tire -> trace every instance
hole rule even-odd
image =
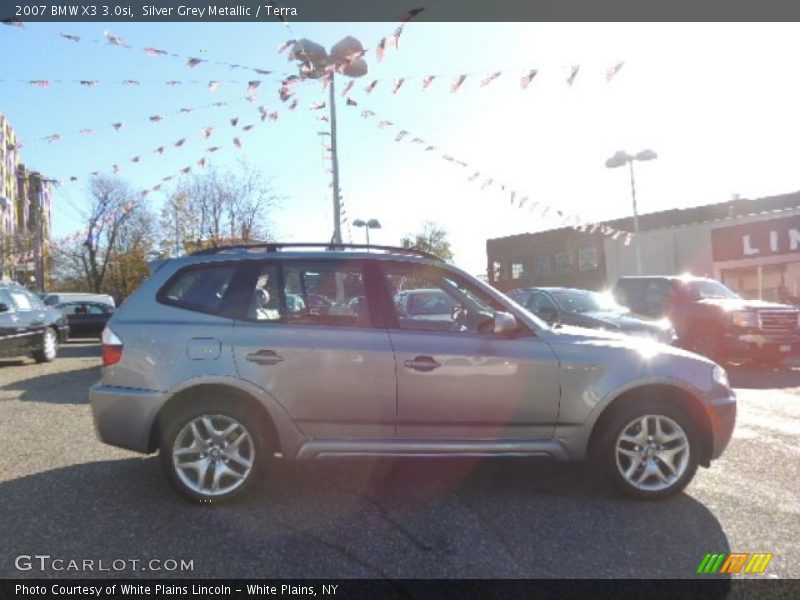
[[[628,404],[613,415],[602,433],[598,450],[601,466],[610,481],[625,495],[639,500],[660,500],[676,494],[685,488],[695,475],[698,463],[699,443],[693,420],[679,407],[665,400],[653,400]],[[646,422],[647,431],[642,430]]]
[[[257,413],[238,399],[200,399],[185,406],[168,418],[167,422],[160,426],[159,457],[163,473],[173,488],[186,499],[199,504],[225,503],[244,495],[260,480],[269,460],[269,444]]]
[[[50,327],[47,327],[42,335],[41,347],[33,352],[32,355],[37,363],[41,363],[52,362],[57,357],[58,349],[58,335],[54,328]]]

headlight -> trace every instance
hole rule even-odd
[[[758,327],[758,317],[755,312],[745,311],[735,311],[730,314],[734,326],[745,328]]]
[[[715,383],[723,387],[729,388],[730,386],[727,374],[724,368],[718,365],[714,365],[712,372],[712,378]]]
[[[662,318],[655,323],[657,327],[658,327],[662,330],[670,330],[672,327],[672,325],[668,318]]]

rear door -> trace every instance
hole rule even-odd
[[[396,416],[396,385],[394,356],[387,332],[378,321],[370,291],[374,286],[374,276],[366,261],[343,261],[287,259],[283,261],[259,263],[250,278],[248,307],[235,326],[235,358],[239,376],[269,392],[289,413],[306,437],[321,439],[386,439],[394,437]]]

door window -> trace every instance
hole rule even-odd
[[[492,331],[495,311],[504,309],[495,300],[477,288],[440,269],[414,264],[406,265],[389,265],[385,267],[386,281],[394,304],[398,329],[432,331],[474,333],[487,333]]]
[[[371,323],[369,307],[367,302],[363,271],[360,263],[349,261],[345,263],[286,263],[283,269],[284,279],[284,294],[286,301],[286,322],[297,323],[316,325],[356,327],[369,327]]]
[[[529,299],[528,306],[531,311],[535,313],[541,312],[542,308],[548,309],[557,310],[557,306],[550,297],[542,293],[533,293]]]

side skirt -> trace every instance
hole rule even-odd
[[[498,441],[449,441],[413,440],[309,440],[302,445],[296,456],[296,460],[317,460],[360,456],[367,457],[500,457],[504,456],[525,457],[548,457],[558,461],[571,461],[572,457],[566,447],[559,440],[521,441],[508,440]]]

